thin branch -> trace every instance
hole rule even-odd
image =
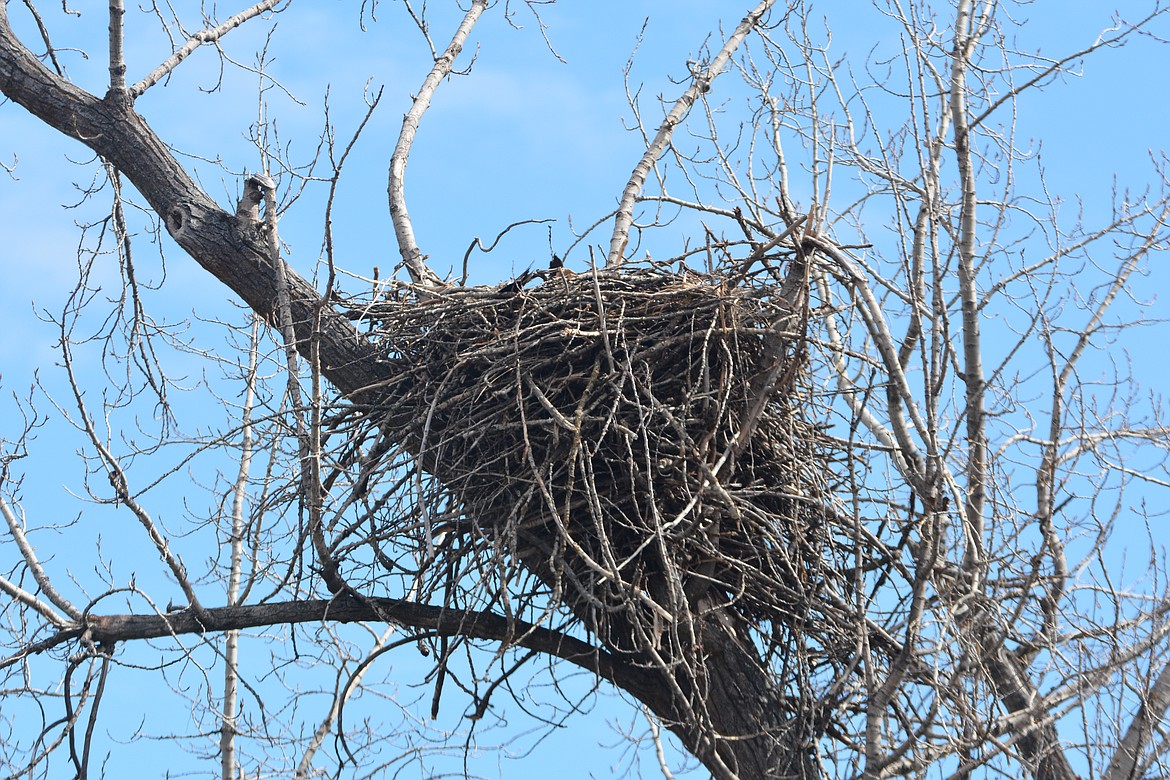
[[[1024,91],[1039,84],[1049,77],[1064,71],[1065,66],[1072,62],[1086,57],[1101,48],[1109,48],[1122,46],[1130,35],[1144,28],[1157,16],[1166,14],[1170,9],[1157,7],[1143,19],[1137,22],[1123,27],[1113,28],[1116,34],[1109,36],[1101,35],[1090,45],[1051,63],[1032,78],[1000,95],[978,115],[969,121],[969,129],[980,125],[997,110],[1006,103],[1013,101]]]
[[[0,511],[7,523],[10,536],[16,543],[37,585],[49,600],[74,620],[80,619],[83,613],[73,605],[55,589],[50,578],[43,569],[34,550],[27,540],[20,520],[4,497],[0,494]],[[0,588],[13,597],[32,607],[56,625],[63,626],[66,621],[51,607],[30,594],[5,580],[0,580]]]
[[[1162,731],[1165,715],[1170,705],[1170,664],[1166,664],[1162,669],[1157,678],[1144,695],[1137,712],[1111,759],[1108,767],[1102,776],[1102,780],[1131,780],[1144,774],[1139,770],[1139,763],[1152,738]]]
[[[51,41],[48,30],[40,14],[31,0],[24,0],[25,5],[33,17],[46,48],[46,53],[53,65],[55,71],[58,76],[64,77],[64,72],[56,56],[56,50]],[[4,12],[1,8],[0,12]]]
[[[123,43],[124,35],[124,0],[109,0],[109,65],[110,81],[109,88],[111,93],[123,93],[126,88],[125,77],[127,69],[124,57]]]
[[[424,287],[443,286],[443,281],[425,264],[425,257],[418,246],[406,203],[404,178],[410,151],[422,117],[428,108],[438,85],[452,73],[454,61],[461,52],[468,36],[481,15],[488,7],[488,0],[474,0],[443,54],[436,60],[405,117],[391,160],[388,177],[388,192],[389,206],[400,253],[406,268],[413,282]]]
[[[287,376],[286,393],[298,442],[301,477],[302,498],[309,514],[309,531],[324,581],[332,593],[339,593],[345,586],[324,540],[322,524],[321,491],[319,477],[319,450],[315,445],[314,426],[306,426],[303,413],[298,363],[298,341],[292,313],[289,289],[289,270],[279,251],[279,241],[277,233],[277,209],[275,195],[275,183],[268,175],[255,175],[249,178],[249,184],[256,184],[263,194],[265,209],[264,231],[268,242],[269,261],[276,270],[277,316],[284,347]],[[309,339],[311,346],[317,336],[313,333]]]
[[[260,319],[253,315],[249,351],[249,362],[245,380],[245,394],[242,411],[240,459],[237,477],[232,489],[232,494],[229,579],[226,597],[229,606],[237,605],[239,599],[244,543],[244,506],[253,452],[253,437],[252,414],[255,402],[260,331]],[[236,763],[235,738],[237,732],[237,706],[239,679],[238,663],[239,649],[239,631],[231,630],[226,633],[224,655],[224,690],[221,711],[220,742],[221,774],[222,780],[236,780]]]
[[[468,260],[473,250],[477,247],[486,254],[492,252],[506,234],[514,228],[527,224],[541,224],[556,221],[552,219],[526,219],[511,223],[498,234],[491,244],[485,247],[480,236],[475,236],[469,245],[463,258],[460,286],[465,286],[468,275]]]
[[[262,1],[234,15],[218,26],[205,28],[193,34],[183,45],[145,77],[130,88],[130,96],[135,99],[172,72],[180,63],[201,46],[207,43],[213,43],[251,19],[276,7],[282,0],[262,0]],[[122,0],[111,0],[112,4]],[[114,44],[111,38],[111,51]],[[123,77],[126,68],[123,64]]]
[[[68,334],[62,328],[61,349],[67,378],[77,406],[80,426],[97,452],[116,496],[116,501],[129,509],[143,527],[161,558],[171,571],[182,590],[193,612],[201,614],[203,609],[181,559],[172,552],[168,540],[160,532],[153,518],[131,493],[129,479],[120,461],[101,440],[87,409],[74,367]]]

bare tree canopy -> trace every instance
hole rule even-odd
[[[1170,608],[1164,535],[1170,432],[1156,388],[1166,370],[1127,357],[1166,335],[1155,310],[1157,267],[1170,240],[1170,182],[1164,154],[1151,152],[1144,174],[1103,196],[1045,163],[1044,100],[1106,56],[1151,79],[1170,20],[1157,0],[1133,0],[1089,35],[1038,30],[1032,2],[883,0],[820,10],[801,0],[719,8],[704,39],[662,66],[657,96],[639,86],[656,19],[631,21],[624,78],[629,157],[588,215],[534,213],[573,181],[512,182],[533,138],[486,131],[487,116],[453,124],[443,100],[553,110],[492,76],[513,40],[543,51],[522,73],[572,67],[556,0],[366,3],[339,8],[277,0],[230,8],[184,3],[95,9],[4,1],[0,6],[0,119],[35,117],[34,132],[0,138],[4,198],[36,198],[21,147],[67,138],[76,195],[66,209],[77,257],[72,279],[26,272],[43,258],[2,255],[7,287],[30,299],[55,351],[35,373],[5,372],[0,428],[0,778],[122,776],[165,754],[155,773],[256,777],[519,776],[526,764],[478,761],[489,743],[515,752],[618,712],[611,767],[619,776],[740,778],[1030,777],[1039,780],[1164,778],[1169,772]],[[344,54],[338,16],[359,36],[390,35],[368,73],[305,97],[281,79]],[[1104,171],[1130,150],[1119,134],[1084,152]],[[456,182],[429,175],[418,161],[439,154],[466,160]],[[636,12],[600,5],[576,16],[604,28]],[[42,224],[0,216],[4,235],[44,239]],[[567,174],[588,178],[590,162],[560,151]],[[659,3],[654,15],[680,19],[688,4]],[[1127,105],[1116,122],[1143,123],[1143,105]],[[212,278],[232,306],[202,294]],[[1106,107],[1076,106],[1087,125]]]

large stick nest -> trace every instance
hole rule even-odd
[[[540,285],[467,288],[374,302],[354,314],[375,323],[372,335],[396,367],[395,378],[379,395],[387,416],[372,415],[370,424],[403,426],[422,467],[442,486],[443,500],[431,503],[418,542],[436,576],[460,571],[497,584],[490,600],[517,611],[516,582],[528,576],[524,594],[565,606],[614,650],[638,653],[692,616],[725,610],[770,635],[836,656],[853,643],[853,624],[840,609],[854,557],[850,535],[832,510],[835,450],[815,424],[820,411],[807,387],[805,333],[807,306],[801,272],[783,285],[730,281],[723,276],[640,268],[585,273],[549,272]]]

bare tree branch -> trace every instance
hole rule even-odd
[[[443,286],[443,281],[426,265],[425,258],[417,243],[405,198],[405,173],[410,151],[422,117],[429,107],[434,94],[440,83],[452,73],[454,64],[474,26],[488,6],[487,0],[472,0],[470,7],[442,55],[436,59],[434,66],[424,81],[405,117],[390,163],[388,181],[388,194],[390,211],[401,256],[413,282],[424,287]]]
[[[1167,710],[1170,706],[1170,665],[1164,665],[1151,686],[1142,693],[1139,707],[1103,775],[1101,780],[1131,780],[1142,777],[1146,771],[1142,761],[1154,738],[1159,735]]]
[[[16,544],[38,587],[54,606],[62,610],[70,618],[77,621],[83,614],[56,590],[50,578],[44,570],[33,548],[29,543],[23,529],[21,521],[5,498],[0,493],[0,513],[7,523],[9,534]],[[54,608],[3,578],[0,582],[0,587],[11,596],[33,607],[47,619],[55,625],[61,626],[63,619]]]
[[[130,98],[135,99],[167,76],[185,59],[204,44],[217,42],[227,34],[249,20],[274,9],[280,4],[281,0],[263,0],[230,17],[218,26],[205,28],[191,35],[187,41],[169,57],[142,79],[129,88]],[[122,71],[124,77],[125,67],[123,62]]]
[[[763,0],[742,20],[709,65],[701,72],[694,73],[692,83],[667,114],[654,139],[633,171],[620,199],[606,264],[615,267],[623,263],[625,250],[629,240],[629,232],[633,222],[633,211],[636,200],[652,168],[669,145],[675,129],[685,118],[698,98],[709,90],[713,82],[724,70],[737,48],[773,5],[776,0]]]
[[[126,67],[123,42],[124,34],[124,0],[110,0],[109,7],[109,62],[110,84],[109,88],[112,93],[120,93],[126,90],[125,78],[126,74]]]
[[[427,713],[462,695],[461,723],[477,738],[510,687],[524,712],[551,724],[587,708],[564,673],[585,670],[586,697],[609,679],[653,719],[629,765],[672,778],[681,748],[719,780],[1002,774],[1073,780],[1077,770],[1115,780],[1165,773],[1170,679],[1160,520],[1170,473],[1166,414],[1125,354],[1135,329],[1155,322],[1138,280],[1168,240],[1170,178],[1157,158],[1144,194],[1115,193],[1112,210],[1087,206],[1073,218],[1014,124],[1022,99],[1101,48],[1149,37],[1161,4],[1136,25],[1118,24],[1070,56],[1035,53],[1026,25],[993,0],[876,4],[884,34],[869,55],[837,50],[828,18],[804,0],[758,3],[651,132],[627,83],[644,149],[621,196],[604,267],[577,274],[558,261],[493,285],[448,284],[428,267],[406,207],[405,171],[421,119],[491,2],[462,3],[449,46],[435,51],[425,5],[406,2],[402,20],[422,31],[425,80],[399,131],[388,174],[388,205],[409,282],[342,269],[342,173],[378,98],[337,160],[330,108],[310,164],[293,161],[265,67],[280,50],[274,28],[255,69],[222,56],[219,63],[260,75],[256,170],[279,172],[284,233],[306,224],[298,194],[325,189],[321,292],[280,255],[301,239],[277,236],[277,183],[266,174],[247,177],[233,214],[197,185],[221,150],[187,165],[137,113],[132,102],[203,44],[283,6],[268,1],[189,37],[170,6],[109,3],[109,30],[86,33],[109,52],[109,92],[99,99],[69,81],[31,0],[26,1],[49,51],[33,54],[17,40],[0,3],[0,93],[100,157],[82,202],[111,187],[115,209],[81,225],[78,283],[58,320],[63,376],[36,385],[76,440],[87,498],[133,516],[146,532],[131,563],[105,543],[79,568],[60,527],[42,524],[14,463],[35,463],[38,414],[14,440],[0,438],[8,558],[0,561],[0,726],[0,763],[36,775],[59,753],[79,778],[94,768],[110,708],[97,707],[145,639],[199,727],[180,740],[217,759],[219,776],[393,773],[414,761],[426,775]],[[227,352],[206,347],[202,320],[189,343],[152,313],[151,269],[132,241],[168,246],[161,229],[255,313],[250,325],[227,324]],[[427,658],[426,693],[402,709],[410,728],[369,726],[412,680],[374,673],[380,659],[410,642]],[[128,90],[124,77],[135,13],[158,17],[169,59]],[[220,367],[184,389],[163,366],[170,356]],[[667,240],[666,257],[626,260],[632,233],[649,248]],[[187,398],[217,409],[186,431]],[[248,629],[293,625],[288,651],[272,629],[244,642]],[[714,78],[738,80],[720,103],[706,98]],[[160,596],[134,566],[153,567],[164,579]],[[72,394],[76,413],[56,404],[58,381]],[[64,531],[96,535],[85,512]],[[518,671],[561,697],[544,702]],[[434,745],[471,751],[447,730]],[[123,284],[103,287],[108,256]],[[190,606],[167,604],[176,581]],[[222,589],[225,606],[200,605]],[[313,172],[323,153],[332,173]]]
[[[209,608],[199,618],[190,610],[163,615],[88,615],[84,624],[57,633],[37,643],[31,650],[38,654],[85,635],[95,643],[113,644],[138,639],[161,638],[278,625],[296,625],[327,620],[341,622],[393,622],[401,626],[438,632],[447,635],[511,642],[561,658],[614,683],[636,695],[655,701],[657,694],[651,696],[652,678],[619,662],[607,652],[580,640],[549,629],[486,612],[465,612],[392,599],[365,597],[359,600],[343,597],[331,600],[314,600]]]

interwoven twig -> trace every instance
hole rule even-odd
[[[578,274],[555,273],[533,288],[469,288],[370,303],[357,311],[377,324],[372,335],[398,367],[397,379],[381,390],[382,403],[406,432],[423,467],[441,486],[441,498],[414,531],[439,559],[432,572],[474,572],[504,588],[512,578],[535,574],[546,596],[551,594],[614,647],[637,651],[647,636],[659,641],[670,625],[698,611],[730,609],[756,625],[771,623],[818,634],[822,643],[836,643],[849,629],[838,599],[823,599],[825,587],[842,594],[853,558],[851,543],[830,512],[833,452],[817,429],[800,381],[805,357],[800,315],[773,285],[729,284],[717,276],[643,269]],[[461,543],[432,546],[438,532]],[[627,635],[635,623],[641,636],[615,636],[617,624]],[[371,414],[368,425],[384,425],[383,416]]]

